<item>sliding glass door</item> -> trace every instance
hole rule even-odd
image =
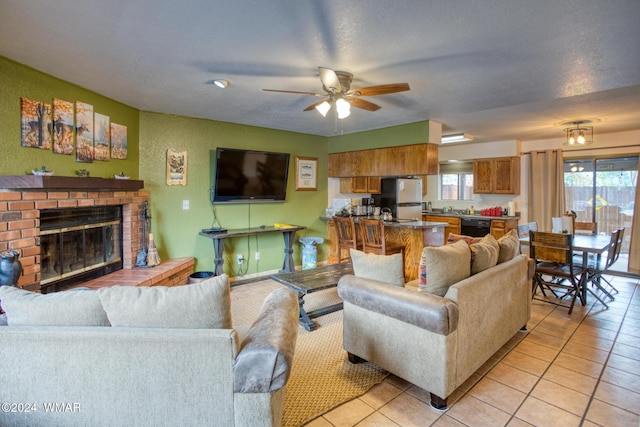
[[[625,237],[622,249],[623,255],[628,253],[630,237],[638,171],[638,156],[619,158],[596,158],[573,160],[565,160],[564,177],[566,205],[567,210],[573,210],[577,215],[576,221],[596,222],[598,233],[608,235],[614,230],[621,227],[625,227]]]

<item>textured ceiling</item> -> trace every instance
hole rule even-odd
[[[186,2],[147,0],[0,0],[0,55],[84,87],[141,110],[168,113],[327,136],[392,126],[429,119],[443,122],[445,132],[462,131],[474,134],[476,141],[525,140],[562,137],[563,121],[594,119],[595,134],[640,129],[640,56],[636,47],[640,36],[640,2],[636,0],[585,0],[533,1],[529,0],[365,1],[310,0],[232,1],[191,0]],[[318,75],[318,65],[354,73],[352,88],[407,81],[411,91],[365,98],[383,107],[375,113],[354,108],[350,117],[339,121],[330,112],[325,119],[314,111],[302,110],[320,99],[315,96],[264,92],[263,88],[317,92],[323,90]],[[224,91],[209,83],[218,77],[232,82]]]

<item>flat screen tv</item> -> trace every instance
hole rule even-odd
[[[284,202],[286,197],[290,153],[284,153],[225,148],[218,147],[215,152],[215,157],[211,159],[213,180],[211,203],[242,203],[265,202]]]

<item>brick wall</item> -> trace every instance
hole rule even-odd
[[[123,231],[123,269],[132,269],[135,263],[137,252],[141,249],[142,229],[141,213],[144,202],[148,201],[148,194],[145,190],[131,191],[45,191],[41,190],[23,191],[6,191],[0,191],[0,251],[14,250],[18,252],[24,270],[17,284],[22,288],[36,291],[40,290],[40,210],[47,209],[123,205],[122,227]]]

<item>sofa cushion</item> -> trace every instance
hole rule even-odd
[[[6,313],[8,326],[109,326],[109,321],[100,301],[98,294],[94,291],[78,290],[73,290],[44,294],[33,292],[10,286],[1,286],[0,291],[0,298],[3,309]]]
[[[424,247],[423,254],[426,265],[426,284],[419,284],[419,290],[441,296],[444,296],[451,285],[470,276],[470,251],[469,246],[463,239],[455,243],[437,247]]]
[[[150,287],[116,286],[99,290],[98,294],[112,326],[117,327],[178,328],[193,329],[218,328],[227,329],[232,328],[230,304],[230,289],[227,275],[223,274],[195,284],[171,287],[160,286]]]
[[[520,250],[520,244],[518,235],[516,229],[512,229],[497,241],[500,249],[497,264],[510,260],[514,258],[519,254]]]
[[[471,251],[471,256],[472,260],[471,265],[471,273],[472,275],[492,267],[497,264],[500,248],[498,242],[492,235],[488,234],[479,241],[480,242],[470,244],[469,247]]]
[[[354,274],[359,277],[376,280],[397,286],[404,286],[404,270],[402,254],[382,255],[367,253],[350,248],[350,252],[353,266]]]

